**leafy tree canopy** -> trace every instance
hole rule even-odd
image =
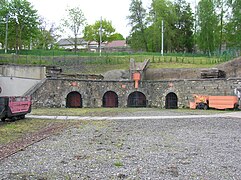
[[[137,48],[137,47],[144,48],[143,50],[148,51],[148,43],[146,31],[147,25],[148,24],[147,17],[146,9],[143,6],[143,4],[141,0],[132,0],[130,4],[129,10],[130,14],[127,18],[129,19],[129,25],[131,25],[132,26],[130,40],[131,46]],[[141,44],[140,42],[138,46],[138,41],[136,41],[136,39],[140,40]],[[135,37],[138,35],[140,37]]]
[[[116,40],[125,40],[125,39],[122,34],[118,33],[113,33],[115,34],[111,35],[110,39],[111,41]]]
[[[20,50],[24,47],[29,47],[32,39],[36,38],[38,30],[38,26],[39,24],[37,12],[30,3],[26,0],[13,0],[8,2],[8,1],[1,0],[0,2],[2,6],[1,5],[0,14],[1,18],[0,19],[5,19],[8,24],[8,48],[13,48],[17,51],[16,52]],[[3,38],[1,34],[1,40],[3,43]]]
[[[76,8],[71,8],[66,10],[67,12],[67,16],[61,21],[63,21],[62,26],[70,30],[73,34],[75,38],[75,51],[77,51],[77,42],[78,34],[80,37],[80,33],[81,33],[86,21],[86,19],[82,11],[79,7],[74,7]]]
[[[218,48],[217,30],[218,24],[218,19],[215,10],[213,1],[207,0],[201,0],[198,5],[198,24],[199,28],[198,31],[198,42],[199,48],[209,55],[217,48]]]
[[[112,25],[111,21],[106,21],[108,20],[104,19],[101,21],[96,21],[95,24],[91,25],[87,25],[84,30],[84,39],[88,41],[94,41],[99,42],[100,40],[100,27],[102,32],[101,31],[102,37],[101,35],[102,42],[110,41],[114,39],[113,38],[115,31],[114,27]]]

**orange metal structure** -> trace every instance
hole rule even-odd
[[[237,109],[238,107],[238,97],[236,96],[216,96],[198,95],[194,95],[194,102],[190,102],[190,108],[193,109],[206,109],[210,108],[219,109]]]
[[[137,72],[133,74],[133,79],[135,82],[135,87],[137,90],[139,86],[139,82],[141,79],[141,74],[138,72]]]

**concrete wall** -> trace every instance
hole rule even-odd
[[[119,107],[127,107],[127,100],[129,95],[136,90],[141,92],[145,95],[148,102],[148,107],[158,107],[165,108],[165,103],[166,97],[168,93],[172,92],[176,94],[178,98],[178,107],[189,107],[189,101],[193,101],[193,94],[221,95],[234,95],[234,89],[241,86],[241,79],[227,79],[193,80],[180,80],[158,81],[142,81],[138,89],[134,88],[134,81],[100,81],[102,80],[95,81],[63,79],[48,79],[32,94],[33,102],[34,106],[43,107],[66,107],[66,99],[67,95],[71,92],[76,91],[80,93],[83,99],[83,107],[102,107],[102,99],[104,95],[107,91],[114,91],[118,96]],[[74,86],[71,84],[75,84]]]
[[[17,77],[21,78],[36,79],[41,79],[45,78],[46,73],[46,69],[45,67],[37,66],[29,66],[9,65],[1,65],[0,68],[0,73],[2,76]]]
[[[36,85],[36,84],[40,82],[40,80],[34,79],[19,78],[13,77],[0,77],[0,85],[1,89],[0,96],[21,96],[26,92],[32,87]]]

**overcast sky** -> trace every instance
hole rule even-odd
[[[34,7],[38,11],[39,15],[43,17],[50,23],[54,23],[57,25],[59,25],[60,20],[63,19],[66,14],[65,10],[68,7],[75,7],[79,6],[81,10],[82,10],[84,14],[88,24],[93,24],[95,21],[100,20],[101,15],[102,18],[112,22],[113,27],[116,29],[116,32],[121,33],[125,37],[129,36],[130,26],[126,25],[128,24],[127,16],[129,15],[129,8],[131,0],[28,0]],[[144,7],[150,7],[151,0],[142,0]],[[188,2],[195,3],[195,0],[188,0]]]

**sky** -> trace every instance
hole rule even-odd
[[[130,15],[129,8],[131,0],[28,0],[38,12],[38,14],[42,17],[49,23],[53,23],[57,26],[59,25],[61,20],[66,16],[66,8],[80,7],[83,12],[88,24],[93,24],[102,17],[102,18],[112,22],[113,27],[116,29],[116,32],[122,34],[126,38],[129,34],[131,28],[128,24],[127,16]],[[151,0],[142,0],[144,7],[149,7],[151,3]],[[188,0],[188,2],[194,4],[195,0]]]

